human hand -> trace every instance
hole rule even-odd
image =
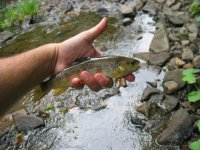
[[[99,24],[98,24],[94,27],[75,36],[63,42],[56,45],[56,49],[57,59],[54,72],[55,74],[61,71],[66,68],[71,66],[74,61],[80,58],[85,57],[96,57],[101,55],[100,51],[96,50],[92,44],[95,39],[100,35],[103,33],[107,26],[108,22],[107,18],[104,17]],[[86,71],[84,71],[80,73],[80,78],[76,78],[72,79],[72,86],[78,89],[82,89],[85,83],[91,90],[95,91],[99,91],[102,87],[112,87],[113,83],[112,79],[108,78],[102,74],[98,73],[93,76]],[[136,78],[132,74],[127,76],[126,75],[125,79],[131,82]]]

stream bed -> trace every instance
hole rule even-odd
[[[139,71],[135,73],[136,78],[135,82],[131,83],[130,82],[126,88],[120,88],[114,87],[110,89],[104,89],[97,93],[93,92],[86,88],[80,91],[70,89],[58,97],[53,97],[52,91],[40,101],[35,104],[32,100],[31,94],[29,94],[21,101],[19,105],[24,104],[28,112],[33,115],[38,115],[38,109],[44,109],[48,106],[54,106],[56,110],[49,110],[50,117],[45,120],[45,127],[38,128],[32,131],[28,131],[24,136],[24,142],[18,148],[16,144],[16,137],[17,131],[15,127],[14,127],[2,138],[1,143],[9,143],[7,148],[36,149],[52,149],[87,150],[119,150],[123,149],[127,150],[132,149],[136,150],[149,149],[158,149],[159,146],[152,141],[150,135],[131,123],[131,116],[136,115],[135,107],[140,103],[140,99],[143,91],[146,86],[146,81],[157,81],[162,80],[164,74],[154,67],[148,66],[145,62],[141,60],[142,67]],[[155,30],[155,24],[153,20],[148,14],[138,13],[133,24],[125,27],[121,26],[120,21],[116,18],[110,18],[110,23],[108,28],[103,35],[99,39],[95,41],[95,46],[104,51],[104,55],[119,55],[133,57],[133,53],[140,52],[148,52],[150,43],[153,37],[153,34]],[[101,17],[95,14],[82,13],[82,14],[75,16],[71,16],[67,22],[63,22],[59,27],[54,25],[48,26],[39,26],[26,33],[20,35],[8,45],[1,49],[1,55],[6,56],[14,53],[13,50],[20,52],[50,42],[60,42],[67,38],[91,27],[99,21]],[[65,115],[60,112],[61,109],[68,106],[73,106]],[[141,38],[136,40],[132,37],[136,34],[140,34]],[[160,87],[161,82],[158,82]]]

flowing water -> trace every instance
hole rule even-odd
[[[45,120],[45,127],[37,129],[27,132],[24,136],[25,142],[19,147],[23,149],[52,149],[87,150],[119,150],[123,149],[127,150],[156,149],[156,146],[153,146],[150,134],[149,135],[139,128],[131,123],[130,119],[132,115],[136,114],[134,107],[138,105],[143,91],[146,86],[146,81],[154,81],[163,78],[163,73],[159,74],[159,70],[153,67],[147,66],[144,61],[141,60],[142,66],[140,70],[135,73],[136,81],[132,83],[128,83],[128,87],[119,89],[114,87],[111,89],[104,89],[97,93],[89,91],[87,88],[81,91],[70,89],[58,97],[53,97],[52,91],[39,102],[33,103],[30,96],[26,96],[25,104],[27,109],[31,114],[36,115],[38,110],[38,109],[53,105],[56,108],[47,112],[50,113],[50,117]],[[152,18],[146,14],[138,14],[135,19],[134,23],[126,27],[122,27],[119,20],[116,18],[110,18],[110,23],[108,29],[95,43],[96,47],[103,50],[105,54],[122,55],[132,57],[134,52],[147,52],[155,30],[155,26]],[[14,53],[14,51],[21,51],[32,48],[45,43],[54,42],[58,42],[63,40],[82,31],[91,27],[98,22],[101,17],[91,13],[89,14],[82,14],[70,17],[66,22],[59,26],[40,26],[27,33],[18,36],[15,40],[17,42],[12,42],[7,46],[1,50],[1,54],[5,56]],[[16,148],[16,137],[15,139],[16,130],[14,127],[4,138],[4,140],[10,140],[10,148]],[[71,105],[75,106],[78,102],[79,106],[71,108],[67,114],[63,114],[59,111],[64,107]],[[133,35],[138,34],[142,35],[142,39],[138,40],[134,40]]]

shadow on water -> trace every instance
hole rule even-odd
[[[25,136],[25,143],[21,145],[21,149],[60,149],[83,150],[119,150],[124,149],[128,150],[132,149],[136,150],[149,149],[156,149],[156,146],[152,143],[150,135],[139,129],[130,122],[130,114],[135,113],[134,107],[138,105],[143,90],[146,86],[146,81],[153,81],[163,78],[163,74],[159,74],[157,69],[143,64],[141,69],[135,73],[136,77],[136,82],[128,84],[128,87],[119,89],[115,88],[102,90],[98,93],[92,92],[86,88],[82,91],[79,91],[70,89],[58,97],[53,97],[52,91],[39,102],[35,103],[32,102],[30,97],[26,97],[26,109],[32,114],[37,114],[38,109],[52,105],[56,107],[54,111],[49,111],[50,117],[44,121],[47,126],[28,132]],[[140,14],[135,18],[135,22],[125,28],[121,27],[119,28],[118,20],[113,17],[107,30],[95,43],[98,48],[106,50],[104,54],[123,55],[132,57],[134,52],[144,52],[148,51],[150,42],[151,42],[155,28],[153,24],[152,18],[145,14]],[[52,26],[38,27],[27,33],[23,34],[16,38],[16,42],[12,43],[1,50],[1,55],[9,55],[16,51],[21,51],[35,47],[45,43],[54,42],[59,42],[78,33],[79,32],[89,28],[98,22],[101,17],[94,14],[81,14],[77,16],[70,17],[67,23],[64,23],[58,27]],[[131,38],[135,28],[135,27],[140,25],[142,30],[140,33],[142,35],[142,39],[138,40]],[[75,107],[69,110],[67,114],[63,115],[59,110],[68,105],[77,105],[78,103],[79,107]],[[10,145],[11,149],[16,142],[14,138],[16,132],[14,128],[9,134]]]

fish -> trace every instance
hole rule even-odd
[[[107,77],[115,79],[115,82],[122,81],[124,82],[126,80],[120,80],[125,76],[136,71],[140,68],[140,61],[134,58],[127,57],[123,56],[118,56],[112,55],[114,56],[103,56],[92,58],[83,59],[82,61],[74,64],[72,66],[65,69],[59,73],[55,75],[47,81],[43,82],[38,86],[34,89],[34,101],[38,101],[44,96],[49,93],[53,88],[54,90],[54,96],[58,96],[64,92],[67,88],[72,87],[72,83],[71,82],[73,78],[80,78],[80,73],[83,71],[88,71],[91,75],[95,75],[96,73],[100,73],[106,76]]]

